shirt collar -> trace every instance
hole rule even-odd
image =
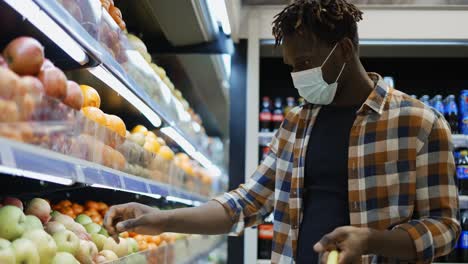
[[[358,111],[357,114],[365,113],[366,106],[380,115],[383,112],[387,96],[389,92],[390,88],[380,75],[376,73],[368,73],[369,77],[374,81],[375,85],[373,90]]]

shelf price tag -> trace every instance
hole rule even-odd
[[[16,167],[26,171],[30,171],[47,175],[55,176],[75,180],[77,177],[75,165],[69,162],[58,159],[55,159],[33,153],[20,150],[21,149],[13,149],[13,156],[16,163]]]
[[[124,181],[125,189],[139,192],[148,193],[148,190],[145,182],[139,181],[128,177],[124,177],[123,179]]]
[[[160,195],[164,197],[168,196],[169,193],[167,187],[162,186],[154,184],[151,184],[149,185],[150,191],[153,195],[154,194]]]

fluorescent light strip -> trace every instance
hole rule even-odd
[[[393,40],[383,39],[379,40],[365,39],[361,39],[359,42],[360,45],[369,46],[375,45],[376,46],[380,45],[413,46],[468,46],[468,41],[464,41],[460,40],[461,41],[447,40]],[[272,39],[261,39],[261,45],[275,45],[275,41]]]
[[[224,33],[227,35],[231,35],[231,28],[228,15],[226,6],[225,1],[219,0],[208,0],[208,5],[211,15],[215,17],[218,23],[220,23]]]
[[[161,126],[162,122],[159,116],[140,99],[133,93],[121,82],[112,74],[108,71],[102,66],[98,66],[90,69],[89,70],[92,74],[105,83],[118,93],[121,97],[122,96],[136,108],[156,127]]]
[[[13,175],[20,176],[33,179],[46,181],[64,185],[71,185],[75,182],[73,180],[65,178],[49,175],[21,169],[8,167],[6,166],[0,165],[0,172],[7,174],[11,174]]]
[[[88,61],[88,57],[79,44],[78,44],[56,23],[45,13],[32,1],[19,0],[5,0],[9,5],[19,13],[26,19],[30,21],[33,25],[41,31],[49,38],[55,43],[61,47],[65,52],[77,62],[81,65],[85,65]]]
[[[189,205],[193,205],[193,202],[195,201],[190,200],[177,197],[172,196],[168,196],[167,195],[166,200],[176,202],[185,204]]]

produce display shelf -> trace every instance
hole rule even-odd
[[[87,161],[71,157],[52,151],[35,146],[0,138],[0,144],[2,147],[0,150],[0,173],[24,177],[66,185],[71,185],[77,182],[87,184],[92,186],[108,188],[137,193],[150,196],[161,196],[190,205],[195,205],[208,200],[208,198],[198,194],[192,193],[170,185],[135,176]]]
[[[139,110],[158,128],[161,124],[161,119],[168,124],[187,141],[206,157],[209,157],[184,131],[178,126],[165,110],[156,103],[126,72],[120,64],[109,54],[106,49],[86,31],[57,1],[41,0],[28,0],[20,1],[6,0],[6,3],[12,7],[26,19],[33,20],[37,13],[33,11],[35,7],[38,7],[63,30],[76,42],[74,44],[80,47],[94,64],[100,66],[89,70],[101,75],[105,75],[104,71],[95,69],[104,69],[112,75],[111,79],[117,79],[120,84],[115,87],[110,86]],[[70,43],[61,43],[54,41],[62,50],[67,51]],[[101,79],[108,80],[109,76],[97,76]],[[160,86],[167,86],[159,79]],[[38,30],[45,28],[49,25],[44,25]],[[49,37],[47,31],[43,33]]]

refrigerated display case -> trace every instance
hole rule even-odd
[[[39,0],[15,1],[1,0],[0,5],[0,20],[2,24],[0,50],[19,37],[24,36],[43,45],[47,63],[60,77],[60,94],[54,94],[53,85],[46,84],[46,62],[41,66],[39,75],[24,77],[12,68],[10,58],[2,62],[0,74],[3,82],[13,79],[12,83],[2,83],[0,99],[0,183],[6,188],[0,195],[3,205],[28,203],[35,198],[45,198],[53,212],[53,220],[68,217],[90,218],[103,235],[107,233],[102,227],[103,215],[109,206],[125,202],[137,201],[161,208],[170,204],[177,207],[197,206],[226,190],[227,179],[224,164],[218,161],[224,155],[223,144],[215,139],[210,139],[202,129],[194,129],[196,121],[181,101],[171,90],[171,82],[162,78],[150,64],[151,60],[141,55],[128,39],[122,15],[110,1],[78,0],[45,1]],[[163,234],[159,236],[142,236],[138,234],[122,234],[122,241],[134,239],[139,246],[119,255],[115,263],[194,263],[207,260],[223,262],[224,236],[193,236],[177,234]],[[80,103],[67,101],[71,89],[68,81],[74,81],[74,89],[81,94]],[[43,83],[43,88],[34,91],[34,82]],[[88,228],[83,236],[87,237],[95,232]],[[215,248],[222,253],[210,255]]]

